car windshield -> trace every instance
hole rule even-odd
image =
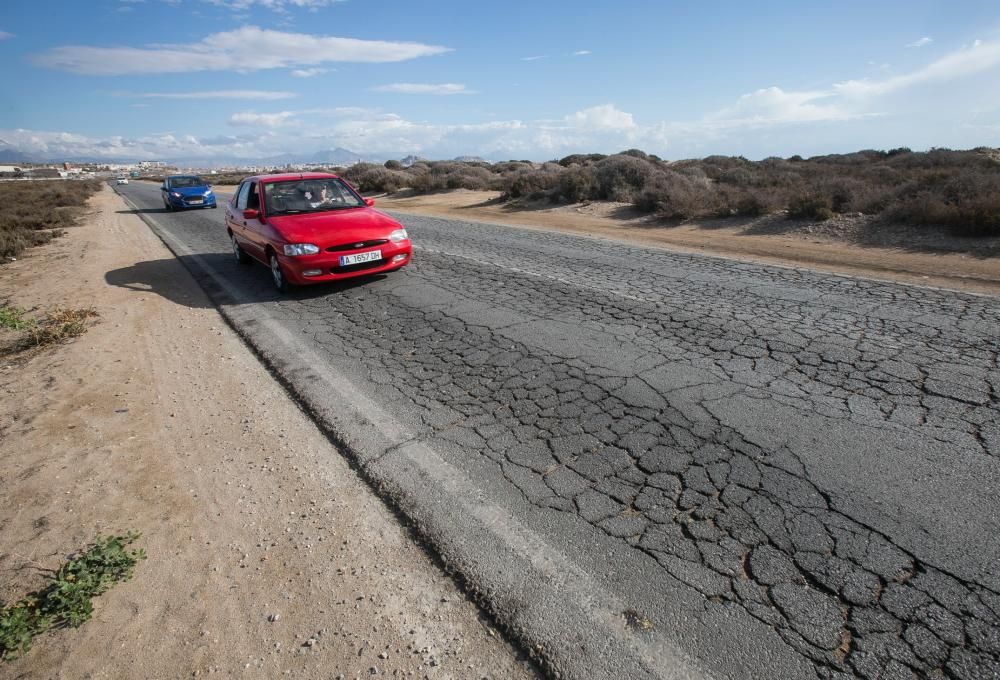
[[[173,177],[169,179],[169,184],[171,188],[187,188],[205,186],[206,182],[199,177],[195,176],[184,176],[180,177]]]
[[[364,207],[365,201],[339,178],[322,178],[318,179],[300,179],[265,183],[264,188],[265,204],[268,215],[294,214],[308,212],[317,212]]]

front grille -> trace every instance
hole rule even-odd
[[[389,239],[374,239],[376,240],[356,241],[350,243],[337,245],[326,248],[327,252],[334,252],[352,250],[377,246],[387,243]]]
[[[384,258],[379,260],[371,261],[352,265],[342,266],[338,266],[331,268],[331,273],[337,274],[346,273],[381,267],[387,262]]]

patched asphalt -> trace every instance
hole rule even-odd
[[[264,267],[241,267],[231,260],[220,209],[168,214],[160,209],[157,187],[136,183],[120,188],[204,285],[225,315],[494,615],[553,671],[569,677],[914,677],[994,678],[1000,674],[1000,301],[993,298],[661,251],[602,240],[468,222],[399,215],[415,242],[414,262],[399,273],[277,296]]]

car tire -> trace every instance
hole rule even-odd
[[[251,263],[251,257],[243,250],[235,236],[236,235],[231,235],[231,240],[232,248],[236,261],[240,264],[246,265]]]
[[[294,287],[287,279],[280,265],[280,263],[275,253],[271,252],[269,255],[269,268],[271,273],[272,282],[276,290],[281,293],[289,293]]]
[[[164,201],[164,206],[167,211],[173,211],[174,209],[172,205],[168,201]]]

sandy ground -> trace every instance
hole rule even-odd
[[[408,192],[377,197],[377,207],[388,210],[581,234],[689,252],[707,253],[757,262],[804,267],[839,273],[1000,295],[1000,239],[964,239],[947,237],[931,230],[878,226],[860,216],[843,216],[822,224],[797,223],[776,215],[756,220],[717,220],[670,225],[636,213],[629,205],[602,202],[556,206],[546,203],[518,207],[498,202],[498,192],[458,190],[419,196]]]
[[[92,214],[69,234],[0,269],[0,290],[17,306],[94,306],[101,316],[87,333],[69,344],[30,354],[0,356],[0,585],[0,599],[11,601],[44,584],[43,570],[55,568],[97,534],[137,529],[148,556],[130,580],[95,600],[95,617],[81,627],[41,635],[25,658],[0,665],[0,676],[15,678],[170,678],[200,676],[325,678],[378,676],[448,678],[531,677],[532,671],[433,562],[223,322],[185,270],[141,222],[107,186],[92,202]]]

